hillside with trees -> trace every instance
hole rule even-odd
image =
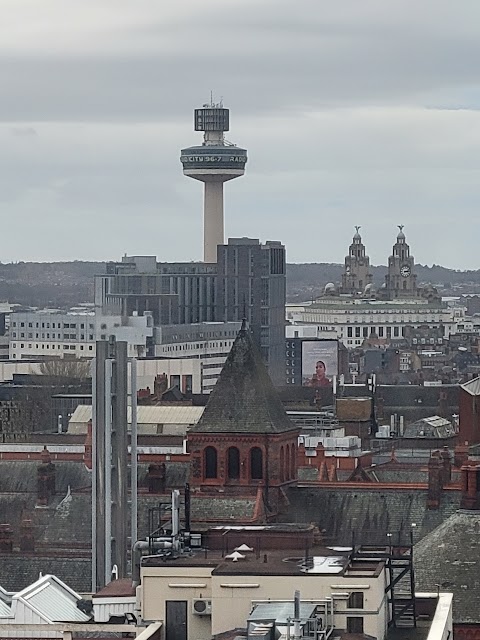
[[[303,264],[288,264],[287,269],[287,297],[289,302],[299,302],[313,299],[321,295],[326,284],[330,282],[337,284],[341,282],[341,278],[344,268],[342,264],[326,263],[307,263]],[[418,277],[418,284],[424,284],[431,283],[439,289],[443,295],[459,295],[463,293],[480,293],[480,270],[469,271],[453,270],[435,264],[430,266],[418,264],[414,267]],[[375,286],[380,287],[383,283],[388,268],[383,265],[372,266],[372,273]]]
[[[0,300],[27,306],[64,308],[65,309],[83,302],[93,302],[93,275],[105,273],[105,263],[95,262],[72,261],[71,262],[37,263],[24,262],[0,264]],[[344,265],[331,263],[287,264],[287,298],[290,303],[310,300],[322,294],[326,283],[332,282],[336,284],[340,282]],[[438,287],[444,295],[458,295],[463,292],[480,293],[480,270],[472,271],[464,271],[448,269],[438,265],[415,265],[419,283],[431,283]],[[379,287],[383,283],[387,266],[372,266],[375,285]]]

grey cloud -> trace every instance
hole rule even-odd
[[[480,38],[471,23],[480,24],[480,8],[472,8],[471,20],[460,20],[452,3],[426,1],[421,7],[411,2],[344,2],[332,9],[330,3],[302,0],[293,5],[285,2],[248,4],[243,8],[240,3],[209,3],[199,12],[197,3],[182,2],[185,12],[162,19],[161,12],[153,11],[151,24],[134,25],[109,35],[116,44],[103,51],[97,42],[85,43],[83,50],[53,56],[46,47],[22,55],[16,52],[0,60],[0,73],[4,83],[4,99],[0,107],[0,120],[140,120],[175,119],[193,104],[205,100],[210,88],[224,95],[226,101],[243,114],[285,112],[363,104],[388,104],[435,103],[447,91],[462,91],[479,81]],[[434,20],[431,12],[436,5]]]
[[[20,137],[34,137],[38,135],[37,131],[32,127],[26,126],[17,126],[11,128],[11,132],[13,136]]]
[[[1,259],[117,258],[123,253],[157,253],[162,260],[201,258],[202,185],[181,176],[179,148],[199,142],[199,135],[192,132],[192,109],[206,101],[212,88],[232,110],[229,139],[249,149],[247,176],[225,185],[227,233],[286,241],[290,261],[341,261],[356,223],[361,225],[373,262],[385,262],[399,222],[404,222],[414,254],[421,262],[441,262],[454,266],[477,266],[475,238],[478,233],[480,130],[479,104],[480,5],[469,0],[460,6],[448,0],[365,0],[323,1],[183,0],[173,3],[115,1],[115,14],[110,16],[111,3],[104,0],[74,5],[75,17],[62,18],[60,0],[46,0],[41,9],[50,19],[32,26],[32,35],[0,38],[2,89],[0,139],[0,208],[12,223]],[[14,3],[10,3],[10,20],[19,24]],[[39,8],[30,0],[32,12]]]

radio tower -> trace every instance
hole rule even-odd
[[[204,139],[202,145],[182,149],[180,159],[182,163],[184,175],[200,181],[204,183],[204,262],[211,263],[217,263],[217,246],[224,243],[224,218],[223,183],[227,181],[243,175],[247,158],[247,151],[227,142],[224,137],[224,132],[229,130],[229,110],[224,108],[222,103],[214,104],[212,99],[210,104],[205,104],[201,109],[195,109],[194,116],[194,131],[204,131]]]

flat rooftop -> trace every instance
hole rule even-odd
[[[364,560],[351,560],[351,549],[346,547],[332,547],[316,546],[308,550],[308,559],[297,549],[286,549],[266,550],[259,553],[252,551],[239,551],[240,557],[236,560],[232,556],[235,552],[226,555],[220,551],[203,549],[176,557],[157,555],[147,556],[142,559],[142,567],[169,567],[176,566],[181,567],[196,566],[213,567],[212,575],[310,575],[314,576],[323,575],[350,577],[375,577],[379,575],[384,566],[383,560],[368,559]]]

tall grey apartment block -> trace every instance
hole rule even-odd
[[[248,321],[255,340],[260,349],[274,383],[280,385],[284,383],[285,369],[285,327],[286,271],[285,248],[280,242],[269,241],[262,245],[258,239],[234,238],[217,248],[217,263],[163,263],[150,256],[124,257],[120,263],[108,263],[106,275],[96,277],[95,288],[95,306],[98,313],[124,316],[152,314],[155,326],[209,322],[240,322],[245,317]]]
[[[285,370],[285,327],[286,273],[285,248],[280,242],[268,241],[262,245],[258,239],[240,238],[230,238],[227,245],[218,246],[217,273],[217,317],[225,321],[241,321],[243,317],[247,319],[255,340],[267,365],[273,382],[278,385],[284,384]]]

